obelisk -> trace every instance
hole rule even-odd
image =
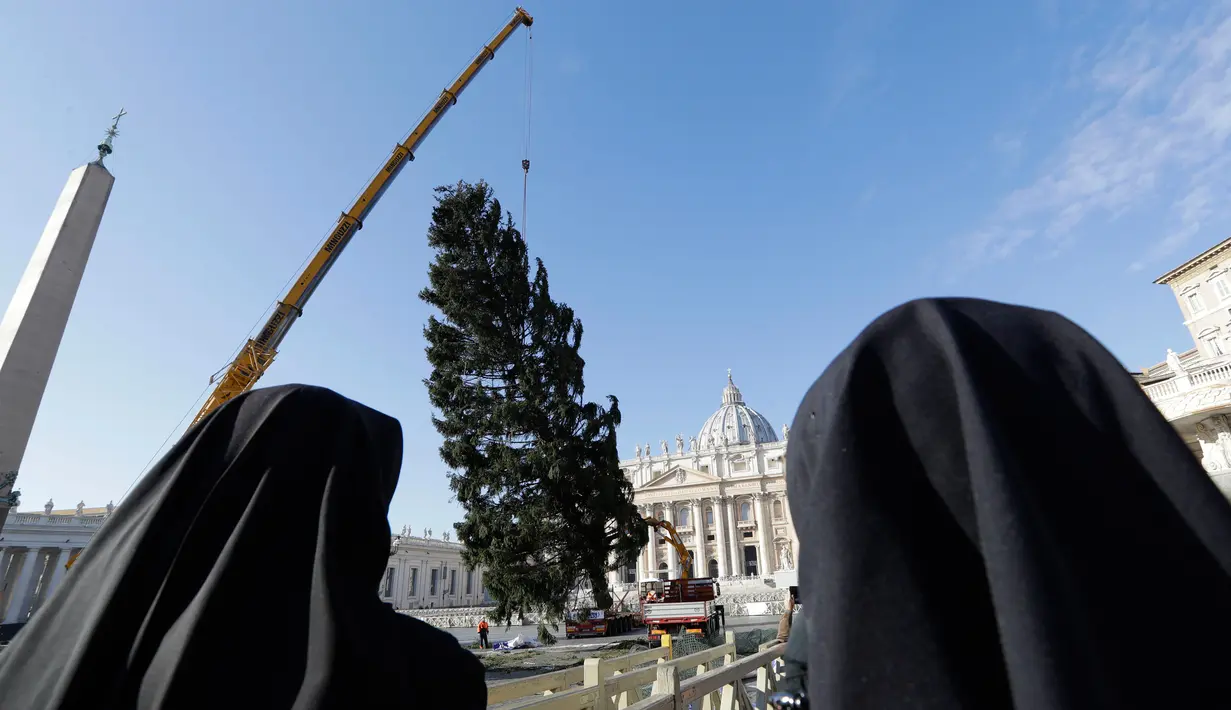
[[[98,148],[98,159],[72,171],[61,193],[0,325],[0,528],[4,523],[10,509],[17,507],[20,493],[14,486],[57,353],[114,181],[102,161],[112,153],[112,141],[118,133],[118,121],[126,113],[121,109]]]

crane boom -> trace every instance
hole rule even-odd
[[[523,8],[517,7],[512,17],[479,52],[473,60],[441,95],[403,142],[396,145],[391,154],[350,208],[341,214],[334,228],[256,336],[247,342],[217,381],[216,386],[193,421],[193,425],[233,397],[250,389],[271,365],[286,334],[302,312],[306,303],[381,197],[406,164],[414,159],[414,152],[475,77],[519,26],[531,27],[533,19]]]
[[[675,528],[670,522],[647,516],[643,518],[650,527],[661,532],[668,543],[674,548],[678,555],[681,568],[680,579],[690,579],[689,567],[693,557],[692,553],[683,542]]]

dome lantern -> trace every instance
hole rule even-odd
[[[726,445],[732,446],[776,442],[778,438],[772,426],[765,417],[747,405],[744,401],[740,391],[733,381],[731,370],[727,369],[728,379],[722,394],[722,404],[718,411],[709,417],[702,427],[698,439],[698,446],[703,449]]]

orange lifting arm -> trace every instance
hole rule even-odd
[[[669,522],[650,517],[644,517],[645,522],[653,529],[659,531],[671,546],[675,549],[680,560],[681,568],[680,579],[688,579],[692,560],[692,554],[685,545],[673,525]]]

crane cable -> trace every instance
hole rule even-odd
[[[530,167],[531,132],[533,59],[532,50],[532,28],[526,27],[525,74],[524,96],[525,104],[525,123],[523,137],[523,158],[521,162],[523,170],[523,197],[521,231],[524,240],[527,229],[528,179],[528,174]]]

